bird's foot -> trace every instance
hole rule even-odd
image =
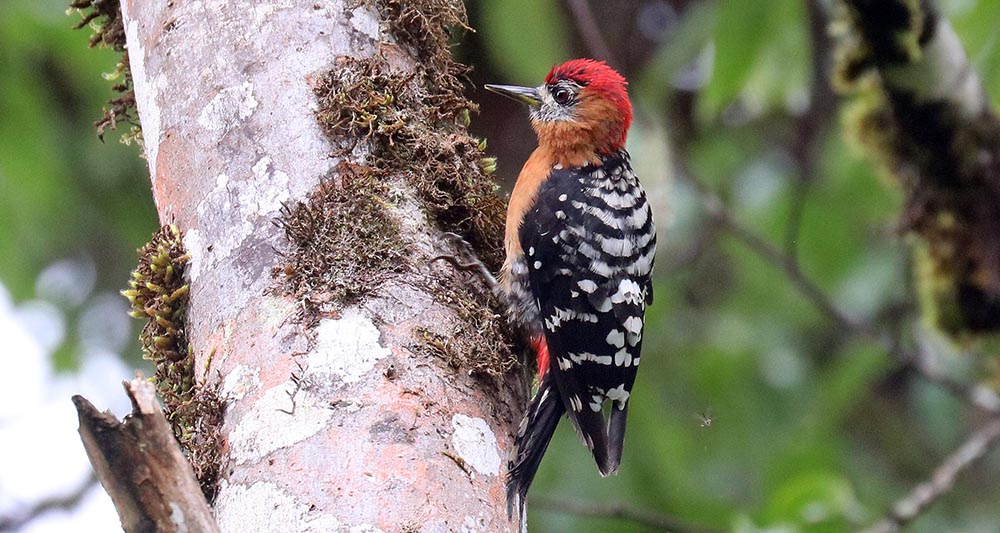
[[[478,257],[470,244],[459,235],[451,232],[447,232],[443,234],[445,240],[451,243],[459,252],[455,255],[440,255],[433,258],[431,262],[442,260],[446,261],[455,267],[459,271],[476,273],[483,281],[487,286],[493,295],[500,298],[502,294],[499,284],[494,276],[485,265]]]

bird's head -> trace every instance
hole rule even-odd
[[[626,90],[627,82],[620,74],[603,62],[589,59],[575,59],[554,67],[547,76],[543,85],[536,87],[525,87],[498,85],[486,85],[487,89],[530,105],[531,123],[538,136],[540,148],[552,150],[561,163],[579,166],[587,162],[596,162],[600,156],[611,154],[623,148],[632,119],[632,109]]]

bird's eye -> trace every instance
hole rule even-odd
[[[572,97],[572,92],[568,89],[560,87],[553,91],[553,97],[556,102],[561,105],[564,105],[570,101]]]

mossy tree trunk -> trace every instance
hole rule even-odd
[[[429,260],[447,250],[442,230],[458,230],[487,257],[498,212],[494,200],[455,192],[453,183],[488,185],[480,148],[464,134],[464,113],[448,98],[454,76],[432,80],[428,67],[444,60],[446,39],[431,39],[465,16],[460,7],[441,1],[407,3],[295,0],[121,1],[130,62],[153,192],[162,223],[174,223],[184,235],[190,293],[185,328],[193,352],[195,376],[227,399],[219,456],[198,459],[218,461],[221,473],[213,508],[222,531],[496,531],[508,529],[502,480],[513,421],[523,406],[525,382],[513,365],[496,311],[483,305],[484,293],[462,288],[477,283]],[[321,106],[353,106],[359,102],[323,103],[315,93],[350,62],[376,62],[391,73],[392,90],[417,96],[390,98],[405,135],[385,123],[388,108],[362,110],[369,132],[318,121]],[[450,150],[456,163],[430,170],[447,174],[422,181],[413,178],[411,165],[385,165],[397,148],[413,160]],[[440,129],[440,135],[422,137],[413,129],[423,125]],[[470,316],[482,325],[467,343]]]
[[[928,324],[971,347],[977,343],[994,349],[1000,332],[1000,120],[953,28],[931,0],[844,0],[839,6],[841,13],[839,57],[836,81],[842,90],[857,95],[848,124],[857,139],[900,183],[907,197],[899,225],[902,232],[913,234],[921,309]]]

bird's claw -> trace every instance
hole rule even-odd
[[[458,255],[440,255],[431,259],[431,263],[441,260],[448,262],[457,270],[464,272],[474,272],[480,276],[493,294],[499,297],[501,293],[498,283],[493,275],[485,265],[477,256],[471,245],[463,238],[458,234],[450,232],[446,232],[441,236],[459,250]]]

